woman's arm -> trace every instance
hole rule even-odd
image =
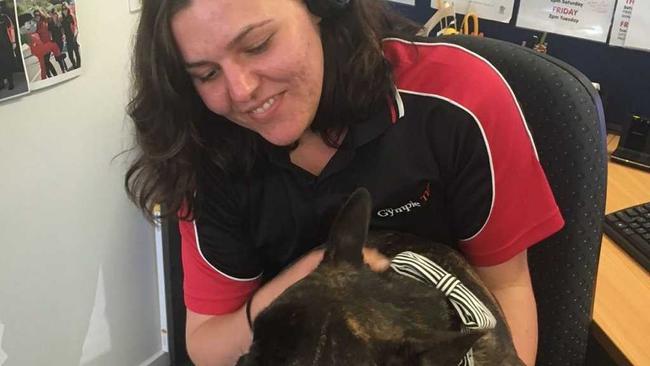
[[[41,15],[44,19],[50,19],[51,17],[48,12],[47,12],[42,8],[40,6],[36,6],[36,9],[39,10],[39,11]]]
[[[187,309],[186,334],[186,340],[189,356],[197,366],[212,365],[234,365],[240,356],[248,351],[252,341],[252,336],[245,313],[245,305],[236,311],[230,314],[214,316],[199,314]],[[286,289],[313,271],[322,261],[324,250],[316,250],[309,253],[258,290],[253,297],[251,304],[251,318],[253,319]],[[364,261],[374,272],[382,272],[389,268],[390,261],[375,249],[363,248]]]
[[[248,351],[252,341],[252,336],[245,313],[245,306],[232,313],[223,315],[203,315],[187,310],[186,333],[186,341],[188,353],[193,362],[198,366],[230,366],[235,364],[240,356]],[[318,250],[309,253],[270,281],[256,292],[251,303],[251,314],[252,320],[287,288],[313,271],[321,261],[323,256],[323,250]]]
[[[536,304],[529,273],[527,257],[527,251],[523,251],[504,263],[488,267],[475,267],[475,269],[488,288],[497,299],[504,313],[512,334],[515,347],[520,358],[529,366],[534,366],[536,358],[538,337]]]
[[[250,345],[251,341],[251,333],[248,328],[243,308],[229,314],[212,316],[196,313],[187,308],[186,323],[186,339],[187,351],[191,359],[196,366],[211,365],[235,365],[240,355],[244,354]]]

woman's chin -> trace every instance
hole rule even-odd
[[[300,135],[288,134],[260,134],[265,140],[274,145],[279,146],[289,146],[295,143],[300,137]]]

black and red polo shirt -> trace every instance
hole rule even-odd
[[[563,221],[539,162],[534,144],[515,96],[501,74],[485,59],[457,45],[416,43],[399,39],[385,39],[384,52],[393,69],[397,92],[394,99],[364,123],[351,126],[340,148],[319,176],[314,176],[291,163],[286,149],[265,144],[250,179],[245,182],[214,182],[199,189],[196,197],[201,206],[201,214],[194,222],[180,222],[185,302],[190,311],[206,314],[224,314],[238,309],[258,286],[301,255],[325,241],[331,221],[341,205],[355,188],[362,186],[370,190],[374,203],[371,229],[405,231],[456,247],[475,265],[486,266],[500,264],[560,229]]]

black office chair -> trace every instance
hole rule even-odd
[[[467,36],[446,36],[434,40],[460,45],[484,57],[498,69],[511,86],[521,106],[537,148],[540,160],[566,223],[561,231],[529,250],[529,265],[538,308],[539,338],[537,366],[551,366],[584,365],[592,313],[596,275],[602,236],[601,226],[605,205],[607,159],[605,126],[601,100],[590,81],[578,70],[557,59],[511,43],[487,38]]]

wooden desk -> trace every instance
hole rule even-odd
[[[594,335],[616,360],[622,364],[643,365],[650,365],[650,275],[628,255],[605,235],[603,239],[597,278],[593,318],[594,318]],[[650,201],[650,173],[611,162],[608,165],[608,177],[606,207],[606,212],[609,213],[641,203]],[[608,151],[612,152],[618,143],[618,136],[608,136]]]

